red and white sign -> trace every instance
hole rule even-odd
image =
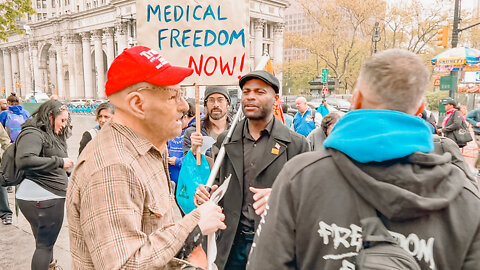
[[[329,94],[328,93],[328,88],[323,88],[322,90],[322,94],[325,95]]]

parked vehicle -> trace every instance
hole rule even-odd
[[[338,98],[333,98],[327,97],[326,100],[328,105],[329,103],[330,107],[334,107],[339,110],[342,111],[347,112],[350,110],[351,104],[351,103],[344,99]]]

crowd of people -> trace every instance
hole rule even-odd
[[[15,145],[15,165],[26,174],[15,195],[19,208],[30,224],[36,242],[31,269],[59,269],[52,252],[62,225],[66,208],[73,269],[208,269],[207,236],[216,233],[217,254],[214,262],[216,269],[365,269],[376,250],[381,250],[380,262],[388,269],[403,262],[402,256],[418,269],[478,269],[480,263],[480,199],[477,180],[462,156],[461,149],[474,138],[468,136],[472,125],[476,142],[480,144],[480,109],[463,113],[454,99],[445,99],[446,116],[440,124],[425,107],[424,95],[430,76],[421,59],[413,53],[398,49],[390,49],[376,54],[363,64],[353,95],[351,110],[343,116],[331,110],[325,100],[316,110],[310,109],[304,96],[296,98],[297,114],[289,116],[283,103],[284,117],[277,117],[273,111],[279,100],[280,82],[273,74],[262,70],[251,71],[240,78],[242,120],[233,124],[230,95],[224,86],[206,87],[203,100],[204,111],[198,120],[194,101],[185,99],[180,83],[194,73],[192,69],[172,65],[156,51],[144,46],[136,46],[125,50],[113,61],[107,73],[106,94],[110,102],[101,104],[96,110],[97,126],[83,134],[76,163],[68,157],[66,139],[71,133],[71,120],[67,107],[57,100],[46,101],[31,117],[21,106],[15,95],[8,97],[0,115],[0,144],[3,149]],[[185,214],[177,205],[175,193],[180,174],[185,156],[190,153],[194,156],[204,155],[211,168],[215,162],[221,165],[212,186],[198,185],[193,199],[195,209]],[[12,223],[6,188],[0,187],[0,216],[4,225]],[[224,182],[229,184],[218,204],[209,198]],[[214,143],[202,152],[209,141]]]

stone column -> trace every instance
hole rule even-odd
[[[66,95],[69,99],[78,97],[76,91],[75,87],[76,83],[75,78],[76,80],[75,73],[75,47],[73,35],[69,35],[66,37],[67,43],[67,55],[69,79],[69,84],[68,88],[69,90]]]
[[[74,45],[75,51],[74,49],[75,57],[75,91],[77,95],[77,97],[85,97],[84,73],[83,68],[83,59],[82,48],[81,39],[79,35],[74,35],[73,39]]]
[[[19,71],[21,87],[22,88],[18,89],[18,95],[24,97],[25,97],[26,91],[26,86],[25,65],[24,54],[26,46],[23,44],[18,47],[18,53]]]
[[[20,82],[20,77],[18,59],[18,52],[16,47],[12,47],[11,55],[12,69],[13,86],[12,91],[13,92],[17,93],[18,92],[17,83]]]
[[[255,66],[259,63],[261,58],[263,54],[263,31],[266,21],[262,19],[259,19],[255,21],[254,30],[254,42],[255,42],[254,46],[255,54],[254,53],[255,59]]]
[[[106,42],[106,46],[107,64],[107,68],[109,68],[115,57],[114,46],[114,38],[113,40],[114,34],[114,28],[110,27],[106,28],[104,28],[104,34]]]
[[[27,42],[25,49],[26,48],[24,52],[24,57],[25,83],[25,87],[21,87],[24,89],[24,94],[27,98],[32,92],[32,64],[30,58],[29,47]]]
[[[128,42],[127,33],[126,29],[125,24],[120,23],[116,23],[115,28],[116,28],[117,38],[117,45],[118,49],[117,56],[122,53],[124,49],[128,47]]]
[[[57,56],[56,61],[57,59],[57,91],[58,91],[57,95],[60,97],[65,97],[64,75],[63,62],[63,46],[61,37],[59,37],[55,39],[55,44]]]
[[[273,55],[274,53],[274,58],[275,70],[281,71],[282,67],[283,59],[283,43],[284,23],[279,23],[274,26],[274,50]],[[282,72],[277,72],[276,75],[280,82],[280,95],[282,95],[282,86],[283,76]]]
[[[11,63],[11,50],[10,48],[6,48],[3,52],[4,53],[3,57],[4,61],[4,65],[5,83],[5,87],[6,91],[5,92],[7,96],[12,90],[13,88],[12,70]]]
[[[5,73],[4,64],[3,49],[0,49],[0,63],[3,63],[0,66],[0,89],[4,87],[5,87]]]
[[[50,81],[47,81],[47,84],[52,94],[55,94],[54,90],[57,89],[58,85],[57,84],[57,78],[56,55],[56,51],[51,47],[49,51],[48,50],[49,60],[49,64],[48,69],[49,67],[48,73],[49,71],[49,77]],[[51,86],[51,90],[50,88]]]
[[[31,52],[33,67],[33,79],[34,77],[33,85],[34,91],[35,93],[43,91],[43,85],[42,80],[41,73],[39,69],[38,52],[38,42],[33,41],[30,45],[31,47]]]
[[[89,98],[93,98],[94,94],[92,72],[92,65],[90,49],[91,48],[90,39],[91,34],[88,32],[83,32],[82,34],[81,32],[82,39],[83,61],[83,66],[85,90],[85,97]]]
[[[95,58],[96,80],[96,87],[97,89],[95,97],[103,97],[104,95],[105,90],[104,61],[103,57],[102,40],[102,30],[97,30],[93,31],[93,37],[95,52]]]

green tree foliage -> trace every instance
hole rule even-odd
[[[0,2],[0,40],[7,41],[8,37],[12,34],[16,33],[20,34],[24,32],[20,29],[17,23],[17,18],[24,17],[28,14],[34,14],[36,13],[32,6],[31,0],[4,0]]]
[[[314,57],[310,57],[310,59],[306,60],[300,60],[285,62],[282,67],[283,73],[283,93],[290,95],[296,95],[300,94],[311,87],[308,82],[318,75],[317,71],[315,67],[315,61]]]
[[[428,92],[426,95],[426,99],[427,109],[437,111],[439,108],[439,103],[442,98],[444,98],[448,97],[448,91],[438,91],[434,92]]]

